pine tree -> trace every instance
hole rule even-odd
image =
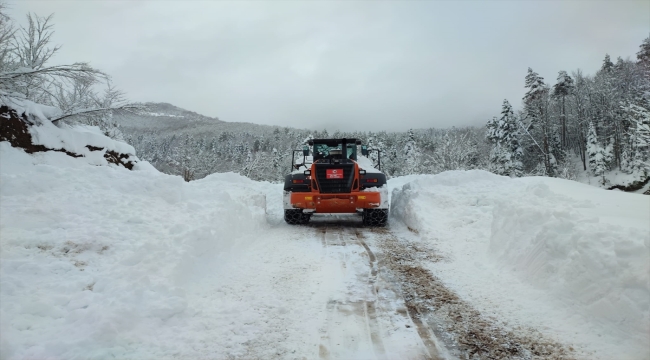
[[[647,161],[650,150],[650,110],[645,107],[634,104],[627,104],[629,105],[622,107],[628,119],[632,125],[630,129],[633,155],[631,160],[630,169],[632,172],[640,174],[644,176],[648,176],[650,172],[650,165]]]
[[[575,86],[574,81],[565,71],[560,71],[557,78],[557,82],[553,89],[553,96],[557,99],[561,99],[561,113],[560,117],[561,129],[561,144],[564,149],[567,145],[567,129],[566,108],[565,103],[566,97],[572,93]]]
[[[610,72],[611,72],[614,66],[614,65],[611,60],[609,55],[607,53],[604,59],[602,67],[601,66],[601,71],[609,73]]]
[[[280,152],[275,148],[273,148],[272,151],[273,158],[274,180],[281,180],[284,174],[283,172],[282,165],[282,159],[283,157],[281,152]]]
[[[528,89],[523,99],[524,103],[524,112],[530,124],[528,134],[538,150],[545,169],[545,174],[552,177],[555,176],[556,161],[551,148],[551,144],[552,128],[548,109],[549,99],[548,100],[549,90],[548,86],[544,83],[543,78],[529,68],[528,73],[525,79],[525,88]]]
[[[624,148],[621,153],[621,167],[620,165],[621,170],[627,173],[630,173],[630,154],[627,149],[628,148]]]
[[[558,131],[556,126],[551,126],[551,134],[549,138],[550,163],[553,171],[553,174],[557,174],[557,170],[561,163],[565,161],[566,157],[566,153],[561,145],[560,134]]]
[[[494,118],[488,122],[486,135],[489,141],[493,143],[493,148],[490,154],[490,160],[489,170],[497,174],[517,177],[522,175],[522,170],[523,166],[521,160],[523,153],[519,140],[519,134],[515,117],[511,106],[507,100],[504,100],[500,119]]]
[[[409,129],[407,136],[407,142],[404,148],[404,154],[406,161],[405,160],[404,174],[406,175],[419,173],[420,168],[421,156],[420,151],[418,147],[416,142],[415,135],[412,129]]]
[[[604,152],[599,144],[597,138],[597,134],[593,122],[590,122],[589,125],[587,141],[587,152],[589,160],[589,164],[591,172],[596,176],[603,176],[605,169]]]
[[[515,116],[512,107],[508,101],[504,99],[504,102],[502,106],[502,113],[501,121],[505,124],[504,129],[507,129],[507,134],[503,137],[510,156],[509,172],[508,175],[517,177],[521,177],[523,174],[523,166],[522,162],[523,154],[523,149],[520,140],[520,132],[518,126],[518,120]]]
[[[525,78],[525,88],[528,89],[523,99],[526,106],[526,111],[531,114],[534,114],[537,109],[535,107],[535,101],[540,99],[547,90],[546,84],[544,82],[544,78],[540,76],[530,68],[528,68],[528,72]]]
[[[637,63],[647,68],[650,67],[650,37],[644,39],[642,44],[640,45],[640,49],[637,53]]]
[[[604,167],[608,170],[612,168],[613,167],[614,159],[614,140],[612,136],[607,144],[607,145],[601,148],[603,156],[603,161]]]

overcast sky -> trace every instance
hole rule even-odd
[[[529,66],[553,85],[559,71],[580,69],[591,75],[599,68],[606,53],[613,57],[634,58],[643,39],[650,35],[650,1],[383,1],[339,2],[293,1],[42,1],[8,0],[10,13],[18,23],[23,23],[27,11],[43,16],[54,13],[55,32],[54,43],[64,45],[53,63],[88,62],[111,75],[115,84],[134,101],[168,102],[180,107],[223,120],[330,130],[405,130],[409,128],[444,127],[483,124],[499,111],[504,97],[519,109],[524,91],[524,78]]]

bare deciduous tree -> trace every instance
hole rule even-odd
[[[113,125],[105,121],[110,119],[113,111],[135,109],[139,107],[125,102],[124,94],[113,87],[107,74],[83,62],[64,65],[49,65],[48,63],[61,47],[51,45],[51,40],[54,33],[52,20],[54,16],[40,17],[34,14],[27,14],[27,26],[15,27],[9,16],[4,12],[5,6],[0,3],[0,101],[8,103],[27,100],[59,108],[62,113],[49,119],[54,123],[65,119],[87,123],[105,128]],[[103,92],[97,92],[103,87]]]

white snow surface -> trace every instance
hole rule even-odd
[[[78,154],[83,155],[83,159],[90,164],[95,165],[107,165],[108,163],[104,156],[104,152],[112,150],[122,154],[128,154],[131,158],[135,159],[135,150],[132,146],[125,143],[114,140],[104,135],[100,129],[95,126],[77,125],[71,126],[63,124],[59,127],[48,121],[45,121],[40,124],[29,127],[33,143],[43,145],[48,148],[55,149],[63,149]],[[99,151],[91,151],[86,145],[104,149]]]
[[[116,166],[104,166],[57,152],[29,154],[0,142],[0,359],[45,358],[62,359],[139,358],[318,358],[320,345],[327,344],[330,358],[378,358],[367,334],[369,326],[382,336],[384,358],[420,357],[421,341],[410,318],[397,315],[405,310],[403,301],[385,280],[376,278],[377,300],[368,291],[368,258],[363,247],[349,242],[355,231],[345,229],[320,235],[316,228],[287,226],[282,220],[282,185],[253,181],[234,173],[216,174],[186,184],[180,177],[160,173],[146,162],[137,162],[134,172]],[[512,326],[530,326],[575,347],[587,359],[637,359],[649,357],[648,342],[650,198],[641,195],[607,191],[568,181],[544,178],[511,179],[480,171],[459,171],[390,179],[392,195],[390,231],[399,236],[414,236],[434,246],[444,260],[427,265],[448,286],[483,313],[506,320]],[[41,142],[72,147],[102,144],[95,129],[76,130],[80,137],[67,138],[53,129],[38,134]],[[377,321],[352,316],[363,309],[364,301],[376,301]],[[126,150],[121,144],[103,144]]]
[[[381,171],[375,168],[374,165],[370,159],[364,156],[358,154],[357,158],[357,162],[360,168],[365,170],[368,173],[380,173]]]
[[[372,296],[367,282],[358,282],[369,275],[368,260],[363,247],[357,244],[342,246],[354,233],[335,232],[324,235],[312,228],[291,227],[282,221],[282,184],[259,183],[233,173],[215,174],[186,184],[180,177],[159,173],[146,162],[139,162],[133,172],[120,167],[94,166],[56,151],[29,155],[5,142],[0,144],[0,342],[0,359],[207,358],[318,358],[320,344],[327,344],[331,358],[374,358],[367,325],[363,317],[364,301]],[[388,357],[419,355],[421,345],[414,324],[395,309],[405,312],[402,299],[387,286],[381,289],[377,309],[389,309],[377,316],[385,342],[383,350]],[[267,196],[273,205],[266,208]]]
[[[650,357],[649,341],[650,335],[650,196],[603,190],[568,180],[538,177],[514,179],[476,170],[447,172],[436,175],[417,175],[391,180],[393,216],[418,233],[423,241],[433,244],[445,260],[431,265],[430,269],[452,289],[483,312],[508,321],[513,326],[521,325],[541,329],[563,342],[570,343],[583,350],[586,358],[615,359],[640,359]]]
[[[15,96],[9,96],[1,90],[0,92],[0,106],[5,105],[14,110],[21,116],[24,114],[29,119],[38,123],[49,122],[49,119],[62,115],[62,113],[60,109],[56,107],[39,104],[26,99],[22,99]]]
[[[238,353],[237,344],[254,339],[264,330],[250,324],[251,312],[242,314],[241,297],[250,297],[245,305],[267,307],[263,302],[264,294],[253,294],[220,280],[240,276],[232,259],[251,258],[241,254],[257,252],[250,248],[266,226],[265,207],[264,185],[232,173],[211,176],[188,184],[179,177],[160,174],[147,163],[138,163],[137,171],[101,166],[92,166],[58,152],[41,153],[31,156],[0,142],[1,220],[0,310],[2,341],[2,358],[143,358],[170,357],[176,353],[188,355],[188,349],[178,347],[179,341],[194,349],[221,347],[223,352],[211,352],[219,358]],[[200,283],[203,278],[222,286],[213,293],[201,293]],[[205,340],[216,334],[230,334],[230,342],[211,344]],[[213,298],[211,306],[197,306],[202,300]],[[204,323],[203,319],[213,320],[211,324]]]

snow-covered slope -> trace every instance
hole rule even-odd
[[[551,329],[559,338],[578,343],[614,358],[638,359],[650,356],[648,341],[650,337],[650,200],[647,196],[599,189],[572,181],[539,177],[512,179],[481,171],[455,171],[432,176],[414,176],[392,180],[389,184],[393,186],[393,214],[428,243],[433,244],[445,260],[431,265],[431,270],[453,289],[486,312],[515,324]]]
[[[270,134],[278,126],[269,126],[250,123],[232,122],[223,121],[219,119],[206,116],[165,103],[144,103],[144,110],[133,113],[124,113],[116,114],[113,119],[125,134],[135,137],[141,134],[154,133],[160,137],[182,133],[204,138],[213,138],[218,137],[220,133],[227,131],[253,134],[257,135]]]
[[[41,153],[31,156],[0,142],[1,222],[0,310],[3,358],[42,358],[53,356],[57,358],[123,356],[152,358],[156,354],[170,354],[165,347],[165,337],[174,338],[185,335],[175,332],[176,322],[173,315],[200,310],[187,308],[188,277],[193,280],[225,273],[233,260],[258,239],[266,223],[263,185],[234,174],[221,174],[188,184],[178,177],[161,174],[146,163],[139,163],[133,171],[113,167],[93,166],[58,152]],[[153,330],[164,323],[169,327],[161,333]],[[225,323],[222,331],[240,331]]]

